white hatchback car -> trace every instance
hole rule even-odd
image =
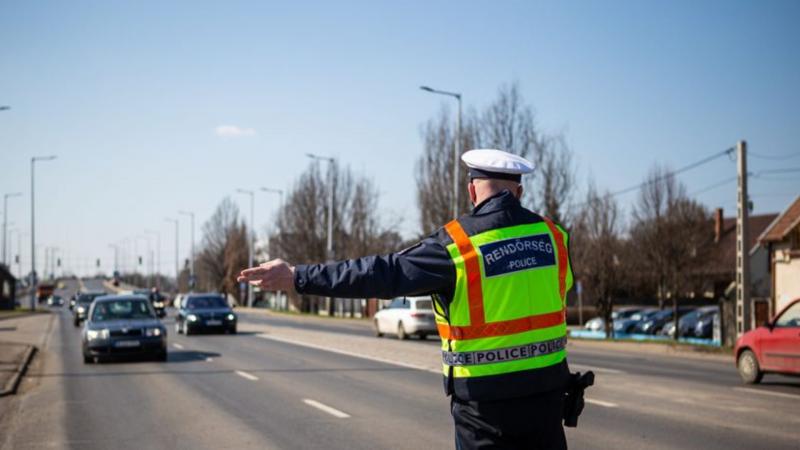
[[[392,333],[402,340],[406,339],[411,335],[415,335],[424,340],[429,335],[438,334],[434,317],[432,298],[428,296],[422,297],[404,297],[394,299],[388,307],[377,312],[372,320],[376,337],[380,337],[387,333]]]

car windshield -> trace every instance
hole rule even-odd
[[[418,300],[416,303],[416,309],[419,310],[432,310],[432,301],[430,300]]]
[[[155,318],[149,307],[148,302],[138,299],[134,300],[124,300],[102,301],[96,304],[94,307],[91,320],[95,322],[118,320],[125,320],[148,319]]]
[[[80,303],[91,303],[95,300],[94,299],[104,294],[82,294],[78,297],[77,302]]]
[[[217,296],[206,296],[202,297],[193,297],[187,300],[187,308],[190,309],[219,308],[225,308],[228,306],[224,298]]]

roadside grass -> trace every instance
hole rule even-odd
[[[569,336],[568,340],[577,340],[585,342],[591,342],[612,344],[616,343],[635,344],[643,346],[655,345],[669,347],[679,351],[689,351],[698,353],[717,354],[733,354],[733,346],[721,346],[701,345],[685,342],[676,342],[672,340],[652,340],[644,341],[636,339],[625,338],[605,339],[589,338],[573,336]]]

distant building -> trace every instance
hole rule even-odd
[[[779,311],[792,300],[800,297],[800,195],[758,236],[758,241],[766,251],[766,263],[771,279],[771,288],[769,297],[771,302],[771,310],[773,314]]]

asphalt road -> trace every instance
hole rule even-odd
[[[45,350],[31,369],[19,399],[14,402],[14,420],[1,423],[0,440],[4,449],[36,448],[125,449],[155,448],[404,449],[445,449],[453,447],[449,403],[442,393],[440,375],[267,339],[248,332],[248,327],[301,328],[344,334],[370,334],[368,325],[348,321],[310,320],[299,317],[241,313],[240,335],[205,335],[188,337],[174,334],[169,317],[169,362],[131,362],[84,365],[81,358],[79,330],[72,325],[67,307],[58,311]],[[572,449],[661,449],[682,448],[715,449],[800,449],[800,381],[793,379],[767,376],[764,385],[744,391],[730,363],[574,346],[568,351],[573,369],[595,368],[599,383],[589,392],[590,401],[577,429],[568,429],[568,440]],[[436,353],[436,342],[409,341],[404,345],[428,347]],[[85,280],[85,289],[102,288],[93,280]],[[77,282],[68,282],[64,295],[77,288]]]

